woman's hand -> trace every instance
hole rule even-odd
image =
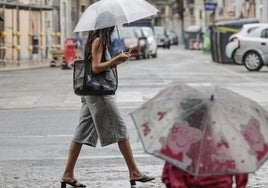
[[[115,57],[116,61],[115,62],[116,65],[126,62],[130,57],[132,55],[128,52],[122,52],[120,53],[116,56]]]

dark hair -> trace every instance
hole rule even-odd
[[[100,44],[102,44],[104,48],[109,47],[107,46],[111,44],[111,35],[115,27],[116,26],[114,26],[106,28],[100,29],[98,29],[93,31],[89,31],[87,41],[85,45],[85,49],[84,53],[86,58],[90,53],[91,55],[92,44],[94,40],[98,37],[100,38]]]

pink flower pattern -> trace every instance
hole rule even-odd
[[[254,118],[251,118],[247,124],[243,127],[242,132],[243,135],[245,139],[254,151],[255,154],[258,160],[259,161],[260,161],[267,155],[268,151],[268,146],[264,141],[264,139],[261,133],[260,132],[260,126],[259,121]]]

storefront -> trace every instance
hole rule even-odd
[[[51,29],[51,23],[47,20],[51,19],[52,14],[47,13],[53,10],[52,6],[47,5],[43,4],[25,4],[18,2],[0,2],[0,15],[2,19],[0,22],[0,60],[11,61],[19,61],[23,59],[32,59],[35,54],[41,57],[44,57],[47,44],[48,40],[48,34]]]

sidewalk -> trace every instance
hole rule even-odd
[[[0,188],[27,188],[25,187],[34,188],[60,188],[60,181],[65,165],[66,159],[47,159],[45,160],[26,160],[0,161]],[[108,157],[96,158],[80,158],[75,169],[75,175],[77,179],[85,184],[90,188],[129,188],[130,186],[127,168],[122,157],[121,156],[112,158]],[[163,166],[163,161],[152,156],[144,157],[135,157],[136,161],[143,173],[156,177],[156,180],[144,184],[138,182],[136,188],[165,188],[164,184],[161,181],[161,174]]]
[[[50,67],[50,61],[49,59],[45,59],[41,62],[40,60],[32,61],[34,60],[30,61],[25,60],[17,62],[9,62],[3,63],[5,62],[0,62],[0,72],[3,71],[7,71],[24,70],[30,69],[45,68]]]

